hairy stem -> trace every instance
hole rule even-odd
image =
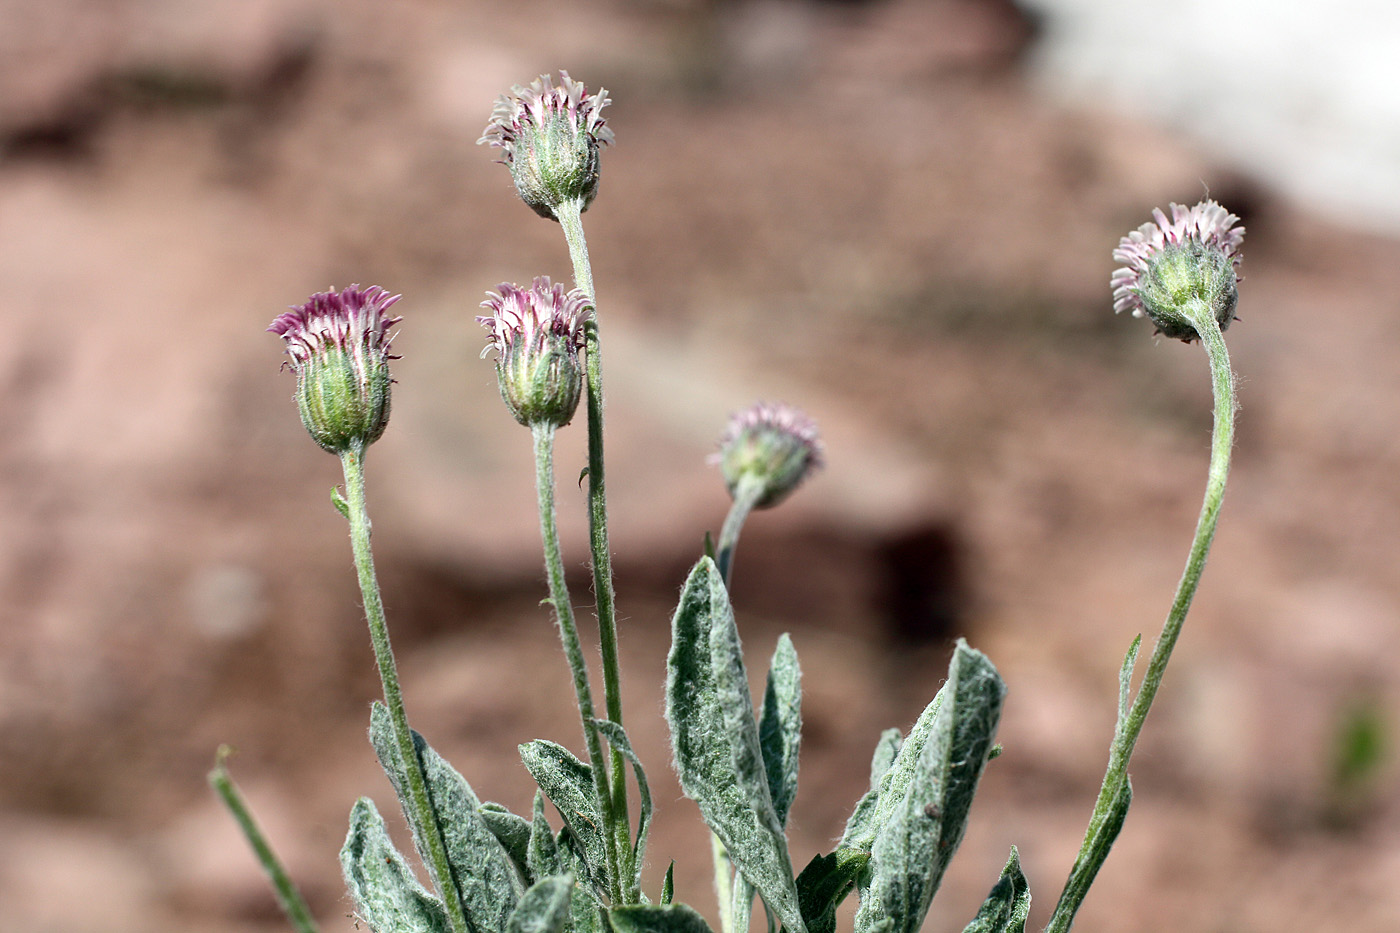
[[[1129,791],[1127,769],[1133,750],[1154,700],[1200,580],[1217,525],[1230,463],[1236,408],[1233,375],[1224,336],[1208,308],[1201,304],[1192,309],[1192,321],[1207,353],[1212,377],[1214,405],[1214,422],[1207,488],[1189,555],[1171,607],[1133,703],[1116,727],[1105,777],[1080,852],[1048,926],[1047,933],[1068,933],[1074,918],[1117,835],[1126,801],[1121,798]]]
[[[427,850],[427,868],[437,893],[444,904],[453,933],[471,933],[452,875],[443,835],[428,792],[426,779],[407,720],[396,666],[389,638],[380,591],[374,567],[370,544],[371,525],[366,510],[363,461],[366,447],[357,445],[341,455],[346,485],[346,501],[356,568],[376,660],[406,780],[406,796],[410,804],[406,815],[417,827]]]
[[[224,766],[224,761],[229,753],[228,747],[220,747],[216,765],[208,776],[209,781],[237,822],[252,848],[260,864],[272,883],[278,902],[297,933],[319,933],[308,906],[253,818],[242,796]]]
[[[585,327],[585,368],[588,434],[588,480],[589,520],[593,578],[603,671],[605,702],[608,719],[621,725],[623,721],[614,592],[604,476],[604,407],[597,307],[590,262],[581,219],[582,203],[569,200],[554,211],[566,237],[577,285],[594,304],[594,313]],[[630,850],[630,839],[625,758],[619,750],[613,748],[611,758],[611,828],[618,853]],[[638,903],[641,895],[630,877],[622,891],[624,903]]]
[[[533,426],[537,493],[543,546],[550,593],[564,651],[570,666],[597,798],[605,820],[610,820],[611,802],[606,765],[597,731],[593,725],[594,710],[587,666],[577,629],[568,591],[557,530],[554,485],[553,451],[555,426],[542,422]],[[621,857],[612,834],[608,834],[606,851],[611,897],[615,902],[620,899]]]

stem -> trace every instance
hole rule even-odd
[[[426,779],[407,720],[370,547],[371,525],[366,511],[363,463],[365,446],[358,444],[341,454],[346,484],[346,499],[355,563],[377,664],[405,776],[408,817],[416,826],[427,851],[427,867],[437,893],[444,905],[454,933],[471,933],[453,878],[443,835],[428,792]]]
[[[733,502],[722,527],[719,539],[716,562],[726,589],[730,586],[733,559],[742,527],[748,516],[762,496],[765,486],[764,482],[749,475],[745,475],[733,492]]]
[[[1207,487],[1190,552],[1170,610],[1133,703],[1116,728],[1105,777],[1080,851],[1050,922],[1046,933],[1067,933],[1088,890],[1108,854],[1118,830],[1103,831],[1114,819],[1115,802],[1129,790],[1127,767],[1197,589],[1216,528],[1229,468],[1236,410],[1234,379],[1223,334],[1208,308],[1201,303],[1191,309],[1192,322],[1208,355],[1212,378],[1214,405],[1214,425]],[[1122,812],[1117,813],[1117,822],[1121,825]]]
[[[747,933],[754,892],[742,876],[737,876],[723,843],[712,832],[712,849],[716,891],[720,906],[721,933]],[[716,563],[727,591],[732,576],[733,558],[743,525],[764,491],[763,481],[745,475],[733,493],[733,502],[722,527],[716,554]],[[749,902],[744,903],[745,892]]]
[[[297,933],[318,933],[317,926],[306,903],[254,820],[241,795],[224,766],[224,760],[229,753],[227,747],[221,747],[218,753],[216,765],[207,777],[239,825],[273,886],[279,903]]]
[[[554,608],[564,650],[573,675],[574,686],[594,782],[595,793],[605,820],[609,819],[611,805],[606,767],[597,731],[593,724],[594,710],[586,662],[578,634],[567,586],[557,530],[554,485],[553,453],[555,426],[541,421],[533,426],[537,493],[544,553],[550,592],[550,601]],[[608,833],[606,852],[611,898],[616,902],[620,900],[620,858],[614,837]]]
[[[603,397],[599,332],[592,274],[581,218],[582,203],[568,200],[555,209],[569,248],[576,284],[594,303],[594,313],[585,326],[586,382],[589,459],[588,464],[589,519],[593,577],[603,669],[605,701],[608,719],[622,726],[621,683],[604,476],[603,421]],[[630,849],[630,838],[625,760],[620,751],[613,748],[611,758],[612,800],[610,810],[612,834],[619,852]],[[639,902],[639,892],[630,878],[624,893],[626,904]]]

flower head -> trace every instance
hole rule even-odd
[[[584,345],[584,326],[592,310],[592,302],[579,288],[566,293],[564,286],[538,276],[528,290],[507,282],[498,286],[499,294],[489,292],[481,306],[490,312],[476,318],[489,332],[488,344],[482,355],[494,348],[501,396],[519,423],[532,426],[543,422],[559,427],[569,423],[579,402],[583,377],[578,352]]]
[[[1112,257],[1124,265],[1111,275],[1115,312],[1130,310],[1136,317],[1149,317],[1164,335],[1189,342],[1199,336],[1191,319],[1198,314],[1210,313],[1223,331],[1234,318],[1237,296],[1239,249],[1245,232],[1235,216],[1211,199],[1189,208],[1172,202],[1170,222],[1159,208],[1153,211],[1155,222],[1148,223],[1124,237]]]
[[[565,201],[577,200],[585,211],[597,193],[599,173],[599,150],[615,138],[600,113],[610,102],[605,88],[590,96],[581,82],[575,81],[561,69],[557,87],[549,74],[542,75],[528,87],[516,86],[497,100],[487,127],[478,142],[501,149],[522,199],[540,215],[556,219],[554,210]]]
[[[764,508],[778,504],[822,464],[822,447],[815,423],[801,411],[788,405],[761,402],[732,416],[720,444],[720,451],[710,459],[719,465],[731,495],[737,498],[742,486],[757,484],[755,507]]]
[[[377,286],[363,289],[354,284],[340,292],[333,290],[315,294],[306,303],[278,316],[267,330],[285,339],[288,362],[297,377],[297,399],[303,423],[315,441],[328,452],[343,453],[357,446],[366,447],[382,435],[389,416],[391,379],[388,364],[391,338],[389,328],[401,319],[386,313],[400,298]]]

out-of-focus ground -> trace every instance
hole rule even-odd
[[[339,467],[304,436],[267,322],[284,307],[332,284],[379,283],[404,294],[392,425],[368,462],[378,558],[414,723],[490,798],[524,809],[531,796],[514,748],[534,736],[580,745],[558,643],[544,607],[527,434],[502,409],[473,313],[487,287],[570,270],[559,229],[522,207],[492,153],[473,145],[500,89],[561,66],[612,93],[617,146],[605,152],[601,195],[587,216],[605,340],[611,493],[629,723],[660,801],[647,886],[676,858],[677,895],[712,915],[707,838],[671,775],[659,700],[671,607],[685,571],[728,503],[706,460],[728,412],[759,397],[800,403],[824,428],[830,466],[781,508],[752,518],[739,554],[734,597],[754,670],[788,630],[804,662],[807,729],[791,838],[795,864],[829,848],[863,786],[878,730],[908,725],[939,685],[954,636],[989,653],[1011,686],[995,760],[927,929],[961,930],[1017,844],[1044,924],[1077,847],[1105,761],[1119,661],[1135,633],[1154,638],[1184,558],[1205,474],[1210,401],[1203,354],[1110,313],[1111,248],[1154,207],[1211,194],[1246,218],[1240,323],[1229,332],[1243,403],[1233,479],[1205,583],[1133,766],[1136,798],[1123,835],[1080,916],[1082,930],[1394,930],[1400,922],[1400,849],[1392,756],[1400,688],[1400,441],[1398,244],[1323,224],[1240,171],[1226,171],[1159,130],[1036,94],[1021,69],[1035,26],[1001,2],[484,4],[435,2],[12,0],[0,6],[0,763],[0,928],[43,933],[246,933],[284,928],[251,856],[203,782],[219,742],[237,746],[233,771],[329,931],[354,929],[335,860],[354,797],[392,798],[363,735],[376,685],[341,520],[327,501]],[[587,602],[579,424],[561,436],[560,491],[575,597]],[[1337,777],[1338,741],[1369,721],[1384,754],[1356,779]]]

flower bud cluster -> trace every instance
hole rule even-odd
[[[510,411],[521,424],[532,426],[542,423],[560,427],[570,422],[579,402],[584,377],[578,354],[584,343],[584,326],[593,310],[590,298],[578,288],[566,293],[563,285],[538,276],[528,290],[507,282],[498,286],[499,294],[489,292],[481,306],[490,312],[476,318],[489,332],[488,345],[482,353],[495,349],[500,392]]]
[[[516,86],[498,99],[487,127],[478,142],[501,149],[522,200],[542,216],[557,219],[555,210],[566,201],[577,201],[584,211],[597,194],[599,174],[599,150],[613,141],[613,135],[600,112],[610,101],[604,88],[589,97],[583,84],[574,80],[561,69],[557,87],[549,74],[542,75],[528,87]]]
[[[1148,223],[1124,237],[1112,257],[1124,265],[1111,275],[1116,312],[1130,310],[1136,317],[1149,317],[1164,336],[1189,342],[1199,337],[1192,318],[1207,312],[1224,331],[1234,319],[1237,300],[1239,250],[1245,230],[1237,224],[1240,219],[1210,199],[1189,208],[1174,203],[1169,206],[1173,216],[1170,222],[1159,208],[1153,211],[1155,222]]]
[[[389,417],[391,378],[387,361],[397,358],[389,353],[392,336],[388,330],[401,319],[386,313],[401,297],[376,286],[363,289],[356,284],[339,292],[332,290],[314,295],[304,304],[278,316],[266,330],[284,338],[290,365],[297,378],[296,396],[303,424],[316,442],[327,451],[338,454],[374,443],[383,433]]]
[[[758,490],[754,508],[768,508],[782,501],[822,464],[822,448],[815,423],[801,411],[788,405],[761,402],[732,416],[720,444],[720,450],[712,459],[720,468],[732,497],[739,497],[742,488],[757,484]]]

